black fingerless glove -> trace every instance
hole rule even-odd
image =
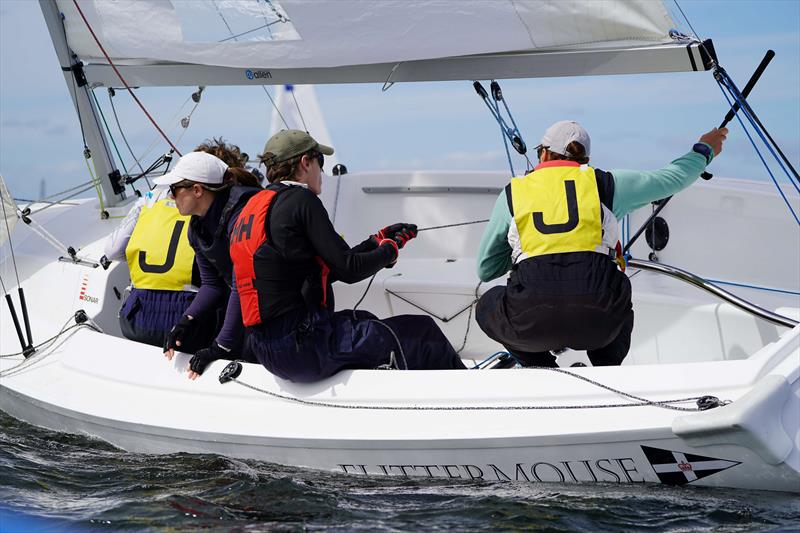
[[[180,320],[170,331],[166,336],[163,350],[165,353],[170,349],[182,350],[180,346],[185,344],[184,340],[189,337],[194,328],[194,322],[192,318],[185,314]],[[181,345],[177,344],[179,341]]]
[[[198,374],[202,374],[206,367],[212,362],[219,359],[232,360],[235,358],[230,350],[221,347],[215,340],[209,347],[198,350],[190,360],[188,369]]]

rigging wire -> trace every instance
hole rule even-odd
[[[773,174],[751,136],[740,116],[737,113],[737,119],[742,127],[764,166],[787,207],[798,225],[800,225],[800,220],[791,205]],[[732,105],[731,101],[723,88],[723,84],[720,82],[720,88],[728,103]],[[746,116],[747,116],[747,111],[743,110]],[[757,128],[755,132],[759,133]],[[761,140],[764,141],[763,135]],[[773,156],[776,155],[772,151]]]
[[[52,202],[47,202],[47,205],[28,214],[30,215],[34,215],[52,207],[55,205],[59,205],[68,200],[93,189],[97,190],[97,186],[93,180],[68,190],[71,194]],[[36,201],[36,203],[40,203],[42,201]]]
[[[136,157],[124,133],[124,131],[119,120],[113,97],[115,96],[115,92],[113,88],[109,87],[108,90],[108,98],[117,127],[128,151],[133,158],[135,163],[143,174],[144,170],[139,161]],[[149,180],[147,185],[150,186]],[[122,167],[125,167],[124,162]]]
[[[181,153],[158,125],[135,94],[119,71],[114,63],[111,59],[92,28],[76,0],[72,0],[76,8],[96,43],[100,49],[107,61],[138,105],[161,135],[176,153],[180,156]]]
[[[800,177],[786,156],[755,114],[747,101],[724,70],[715,61],[715,78],[723,95],[731,108],[735,109],[733,103],[725,92],[726,88],[737,105],[744,111],[745,115],[753,128],[786,175],[796,190],[800,193],[800,188],[797,183],[800,183]],[[786,205],[796,222],[800,225],[800,220],[791,205],[747,129],[741,117],[736,112],[736,117],[744,131]],[[678,9],[701,47],[705,48],[696,31],[677,0],[673,0]],[[783,164],[784,161],[789,168],[791,174]],[[708,55],[713,58],[713,53]],[[776,149],[780,157],[776,153]]]
[[[156,135],[151,143],[146,147],[141,156],[137,160],[134,155],[135,163],[138,165],[149,155],[158,144],[160,136]],[[188,103],[193,99],[191,95],[186,98],[186,99],[181,105],[178,109],[173,115],[166,123],[172,123],[181,113]],[[174,126],[170,133],[174,132]]]
[[[288,86],[287,88],[291,94],[297,111],[303,125],[303,129],[307,132],[308,128],[304,119],[304,117],[297,100],[293,86]],[[291,89],[288,88],[291,87]]]
[[[796,179],[800,184],[800,176],[778,145],[761,122],[745,98],[740,92],[733,82],[729,75],[722,69],[720,69],[719,75],[723,80],[727,89],[739,107],[745,109],[745,114],[756,132],[784,172],[793,184]]]
[[[13,266],[18,287],[21,287],[19,278],[14,249],[13,248],[13,240],[11,236],[11,232],[8,220],[8,216],[6,210],[6,199],[4,189],[7,193],[7,189],[3,186],[3,190],[0,190],[0,204],[2,204],[3,216],[8,237],[8,242],[12,259]],[[13,201],[10,197],[9,201]]]
[[[690,29],[696,40],[702,43],[702,41],[699,37],[693,26],[684,12],[678,1],[679,0],[674,0],[674,2],[684,19],[687,23]],[[708,56],[711,57],[713,56]]]
[[[126,175],[129,175],[129,172],[124,162],[121,154],[116,143],[108,124],[103,111],[98,100],[94,91],[92,89],[91,95],[100,114],[103,124],[104,125],[109,138],[119,159],[124,171]]]

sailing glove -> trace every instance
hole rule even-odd
[[[202,374],[206,367],[215,360],[222,359],[231,360],[234,358],[231,353],[231,350],[220,346],[215,340],[209,347],[198,350],[190,360],[189,363],[189,370],[198,374]]]
[[[175,324],[165,338],[164,349],[165,354],[169,349],[174,349],[180,351],[185,344],[185,340],[190,336],[194,328],[193,318],[185,314],[176,325]],[[181,341],[181,346],[176,343]]]
[[[372,236],[379,245],[383,239],[389,239],[394,240],[398,247],[398,249],[402,249],[406,242],[416,237],[418,232],[416,224],[402,223],[397,223],[383,228],[376,234]]]

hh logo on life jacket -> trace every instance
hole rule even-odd
[[[577,199],[575,180],[565,180],[564,184],[568,214],[568,220],[563,223],[559,223],[549,224],[545,222],[542,212],[533,212],[532,215],[534,227],[542,234],[566,233],[573,230],[577,227],[579,220],[579,213]]]
[[[231,242],[240,242],[243,238],[247,240],[250,239],[254,221],[254,214],[250,214],[245,223],[244,217],[239,218],[235,225],[231,234]]]

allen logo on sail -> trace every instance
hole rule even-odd
[[[248,68],[245,72],[246,77],[250,80],[257,79],[272,79],[271,71],[262,70],[258,70],[254,71]]]

